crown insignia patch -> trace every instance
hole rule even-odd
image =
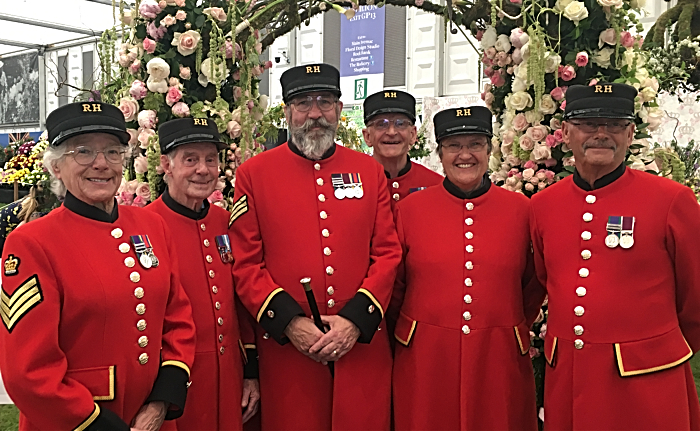
[[[20,263],[20,259],[11,254],[7,258],[4,263],[4,275],[9,276],[16,275],[18,272]]]

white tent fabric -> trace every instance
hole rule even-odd
[[[0,404],[12,404],[12,402],[7,393],[3,384],[1,376],[0,377]]]

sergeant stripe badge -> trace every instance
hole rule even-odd
[[[247,195],[243,195],[235,202],[232,208],[230,217],[229,222],[229,228],[235,220],[244,214],[248,211]]]
[[[218,250],[220,254],[223,263],[228,263],[233,261],[232,251],[229,237],[226,233],[225,235],[220,235],[215,238]]]
[[[364,194],[360,174],[358,173],[336,173],[331,175],[331,179],[334,190],[334,195],[337,199],[352,198],[362,198]]]
[[[130,237],[135,251],[139,259],[140,264],[146,269],[153,267],[157,267],[159,263],[158,259],[155,255],[148,235],[135,235]]]
[[[43,294],[38,280],[38,276],[35,274],[22,283],[14,292],[12,295],[9,295],[0,287],[0,316],[6,329],[11,333],[16,325],[30,310],[43,301]]]

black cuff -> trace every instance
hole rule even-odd
[[[258,354],[256,348],[246,348],[247,363],[244,366],[244,379],[259,379],[258,358]]]
[[[89,425],[85,429],[85,431],[130,431],[130,426],[126,423],[115,413],[103,407],[100,407],[100,412],[96,419]]]
[[[337,314],[349,320],[357,326],[361,332],[358,342],[367,344],[370,343],[382,320],[382,313],[370,298],[364,293],[358,292]]]
[[[260,313],[259,323],[266,332],[276,341],[281,345],[283,345],[289,342],[288,338],[284,335],[284,331],[293,318],[297,316],[306,316],[300,305],[294,300],[290,294],[282,290],[275,294],[269,302],[267,307]]]
[[[161,367],[151,393],[144,404],[160,401],[167,403],[169,406],[165,419],[170,420],[178,418],[183,414],[187,393],[189,377],[186,371],[179,367],[171,365],[166,365]]]

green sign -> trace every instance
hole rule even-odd
[[[367,96],[367,78],[361,78],[355,80],[354,100],[364,100]]]

